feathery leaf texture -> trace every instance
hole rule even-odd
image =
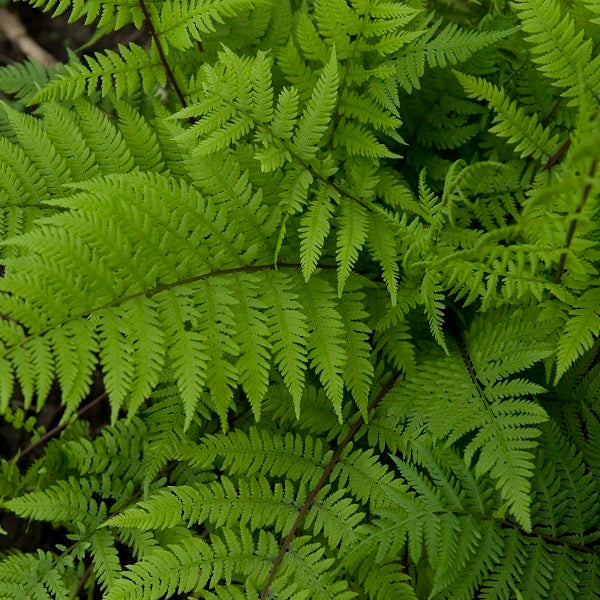
[[[459,0],[160,0],[29,0],[37,8],[94,26],[100,36],[131,27],[147,39],[99,52],[70,54],[67,63],[47,71],[29,61],[0,68],[0,413],[8,440],[28,439],[21,451],[0,460],[0,504],[6,544],[0,554],[0,597],[9,600],[172,600],[185,596],[210,600],[529,600],[597,598],[600,587],[600,417],[600,305],[599,196],[600,3],[596,0],[529,0],[474,2]],[[28,521],[26,552],[13,542]],[[60,405],[60,422],[46,431],[45,425]],[[41,544],[37,531],[52,532]]]

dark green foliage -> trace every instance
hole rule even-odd
[[[58,537],[26,552],[5,546],[0,557],[0,598],[146,600],[169,598],[317,600],[527,600],[599,598],[600,352],[599,205],[600,3],[596,0],[438,1],[330,0],[156,0],[35,0],[35,6],[113,31],[129,24],[151,32],[149,42],[72,60],[51,74],[30,63],[0,69],[0,91],[14,98],[0,113],[0,256],[4,269],[0,294],[0,407],[4,420],[33,438],[27,451],[0,463],[1,506],[7,518],[48,522]],[[97,431],[83,419],[100,370],[111,422]],[[35,416],[57,392],[64,410],[60,428],[45,435]]]

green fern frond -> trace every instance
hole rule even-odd
[[[583,91],[588,94],[598,103],[600,99],[600,56],[592,59],[593,43],[591,39],[586,39],[584,31],[577,31],[575,23],[568,12],[564,13],[561,4],[555,0],[517,0],[515,6],[524,30],[528,35],[527,40],[532,46],[532,51],[536,56],[532,60],[539,65],[540,72],[553,81],[553,85],[560,87],[567,98],[573,98]]]
[[[45,490],[28,494],[10,500],[2,504],[5,508],[24,518],[34,518],[40,520],[45,520],[55,523],[64,523],[72,521],[89,524],[94,522],[98,523],[105,518],[107,509],[103,502],[99,504],[92,498],[92,490],[87,482],[78,483],[76,479],[61,481]]]
[[[47,69],[37,62],[33,60],[27,60],[23,62],[5,66],[0,69],[0,91],[5,94],[9,94],[13,96],[20,102],[27,104],[40,88],[44,87],[53,75],[56,69],[55,68]]]
[[[90,538],[90,551],[93,558],[96,576],[103,590],[109,590],[119,578],[121,571],[121,565],[115,544],[115,540],[111,533],[105,530],[97,530]]]
[[[337,62],[335,50],[333,48],[329,60],[325,65],[309,100],[295,129],[293,137],[293,147],[302,159],[307,160],[314,158],[318,150],[318,146],[329,126],[330,119],[337,99],[339,82]]]
[[[570,310],[558,343],[557,362],[557,368],[555,382],[559,380],[578,357],[591,347],[600,332],[600,316],[598,312],[598,303],[600,299],[599,290],[595,288],[589,290],[577,299],[576,303]]]
[[[322,251],[323,245],[328,235],[330,228],[330,220],[332,213],[332,199],[331,192],[326,186],[320,186],[316,195],[316,198],[305,212],[301,220],[300,232],[300,260],[305,281],[308,281],[315,270]]]
[[[70,595],[69,587],[64,577],[65,573],[65,566],[57,562],[53,554],[40,550],[36,553],[14,553],[4,558],[0,564],[0,593],[9,600],[17,600],[25,594],[29,597],[56,600],[68,600]]]
[[[496,113],[496,123],[489,131],[507,139],[509,143],[515,145],[515,151],[522,157],[532,156],[537,159],[548,159],[552,154],[557,144],[558,136],[552,136],[550,131],[546,129],[539,123],[536,115],[527,116],[522,108],[516,103],[508,98],[504,90],[482,79],[460,73],[454,73],[470,97],[482,100],[486,100]]]
[[[77,596],[110,600],[165,600],[186,596],[216,600],[474,600],[592,600],[600,588],[599,532],[600,406],[598,195],[600,61],[594,42],[600,31],[598,0],[496,0],[485,3],[462,0],[273,0],[30,0],[37,8],[96,27],[91,45],[109,46],[117,28],[135,29],[146,41],[77,57],[49,72],[30,64],[0,68],[0,91],[10,98],[0,109],[0,413],[7,456],[0,461],[1,536],[7,547],[0,557],[0,597],[10,600],[64,600]],[[22,541],[19,528],[33,522]]]
[[[338,274],[338,296],[341,296],[346,282],[359,256],[359,253],[363,246],[367,238],[369,227],[369,217],[366,209],[359,204],[348,200],[341,201],[338,233],[336,259],[338,264],[337,276]]]
[[[479,352],[477,339],[490,340],[488,347],[495,348],[492,340],[504,337],[505,330],[484,326],[485,320],[474,321],[472,331],[477,331],[479,335],[468,337],[465,348],[449,345],[449,357],[433,359],[412,370],[411,382],[404,382],[398,386],[399,397],[412,398],[411,402],[418,402],[418,408],[406,406],[406,415],[412,428],[426,427],[434,439],[444,439],[450,445],[470,435],[464,446],[465,461],[474,466],[477,476],[489,472],[506,501],[512,514],[525,529],[531,529],[530,502],[529,492],[531,476],[534,470],[533,453],[540,432],[538,426],[549,418],[544,410],[526,397],[531,394],[541,392],[543,388],[521,382],[508,381],[498,387],[498,379],[528,366],[529,354],[524,351],[521,359],[516,353],[513,365],[506,364],[506,370],[494,373],[495,364],[492,355],[484,360]],[[427,403],[431,411],[415,397],[415,389],[429,389]],[[445,372],[445,384],[441,387],[435,376],[441,372]],[[523,315],[520,326],[515,324],[515,329],[526,327],[527,317]],[[550,354],[550,350],[543,349],[538,355],[539,360]],[[523,339],[520,332],[517,344],[522,344]],[[456,396],[454,390],[464,390]],[[487,371],[488,364],[493,370]],[[527,396],[519,397],[524,392]]]
[[[448,350],[443,333],[443,312],[444,308],[439,277],[429,272],[425,274],[421,287],[421,294],[423,303],[428,319],[430,328],[433,336],[440,345],[447,354]]]
[[[163,489],[149,499],[108,520],[105,524],[111,527],[165,529],[184,523],[188,525],[209,522],[221,527],[233,519],[254,532],[271,525],[278,534],[287,535],[306,499],[306,491],[301,488],[297,490],[291,482],[287,481],[271,486],[266,478],[241,479],[237,485],[227,478],[200,487],[182,486]],[[317,535],[323,532],[332,548],[342,542],[343,546],[349,546],[357,540],[355,529],[363,515],[357,512],[357,506],[339,493],[328,494],[329,489],[324,489],[322,496],[308,513],[303,527]]]
[[[383,273],[383,278],[392,300],[392,306],[397,300],[399,268],[398,261],[398,248],[395,233],[384,217],[379,214],[373,214],[371,218],[371,223],[369,231],[368,242],[369,249],[375,260],[380,263]]]
[[[345,349],[343,321],[336,307],[336,302],[332,301],[333,288],[328,282],[322,279],[311,278],[307,285],[302,288],[301,300],[307,312],[309,327],[309,336],[307,341],[308,359],[319,376],[328,397],[341,422],[342,418],[341,410],[344,382],[343,377],[344,367],[347,361],[347,357]]]
[[[155,85],[162,86],[166,85],[166,76],[156,49],[146,51],[134,43],[128,46],[120,46],[117,52],[108,49],[104,54],[98,53],[84,57],[85,62],[67,64],[62,71],[41,90],[30,99],[29,104],[36,104],[51,100],[67,101],[95,94],[99,84],[101,96],[107,96],[113,93],[119,98],[130,96],[140,89],[149,94]]]
[[[174,1],[168,0],[157,7],[152,6],[151,15],[154,21],[157,33],[169,45],[179,50],[186,50],[197,41],[202,40],[205,35],[215,31],[215,23],[220,24],[225,17],[233,17],[238,13],[251,8],[256,4],[255,0],[230,0],[215,2],[208,0],[194,0]]]
[[[48,136],[44,131],[40,122],[35,118],[14,111],[5,106],[4,109],[7,113],[11,125],[21,145],[38,170],[42,175],[51,194],[60,194],[64,183],[69,179],[70,174],[67,164],[54,147]]]
[[[309,333],[306,317],[301,310],[301,305],[298,301],[298,296],[290,279],[284,274],[271,274],[266,279],[265,283],[271,298],[271,304],[266,314],[271,332],[269,341],[272,345],[273,357],[288,388],[292,397],[297,415],[300,411],[300,401],[304,384],[304,375],[308,360],[307,356],[306,343]]]
[[[395,62],[397,79],[400,85],[409,93],[421,88],[421,83],[426,67],[433,68],[439,67],[444,68],[448,65],[454,66],[467,61],[475,54],[493,45],[514,33],[514,29],[483,31],[471,30],[459,27],[454,23],[448,23],[443,26],[441,19],[429,24],[429,31],[404,50]]]

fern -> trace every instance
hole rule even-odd
[[[481,0],[396,0],[224,1],[34,0],[36,8],[94,25],[101,36],[127,26],[140,30],[140,43],[80,56],[49,72],[29,62],[0,68],[0,264],[0,414],[10,455],[0,458],[0,536],[0,597],[15,600],[85,598],[155,600],[187,596],[215,600],[417,600],[592,599],[600,588],[598,500],[600,355],[598,217],[600,140],[598,56],[594,41],[600,33],[597,0]]]
[[[524,30],[528,35],[527,39],[532,45],[533,52],[538,55],[534,61],[540,65],[540,71],[553,80],[553,84],[563,89],[563,94],[568,97],[577,95],[580,86],[598,102],[599,68],[600,63],[596,56],[592,60],[592,40],[587,39],[582,31],[576,33],[575,24],[568,14],[562,13],[560,4],[552,0],[525,0],[516,4]]]
[[[557,136],[552,137],[549,131],[544,129],[535,116],[526,116],[522,108],[518,108],[503,92],[486,82],[463,74],[456,74],[468,94],[477,99],[487,100],[490,105],[497,113],[497,124],[489,131],[506,138],[510,144],[516,144],[515,151],[522,157],[532,156],[537,159],[550,157],[557,143]]]

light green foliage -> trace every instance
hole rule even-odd
[[[31,443],[21,454],[0,459],[1,540],[0,597],[10,600],[158,600],[188,597],[215,600],[531,600],[596,598],[600,587],[600,406],[599,190],[600,6],[597,0],[309,0],[305,2],[250,0],[31,0],[38,8],[112,32],[127,25],[153,33],[142,42],[70,60],[50,73],[31,63],[0,68],[0,73],[0,229],[0,412],[5,424]],[[51,535],[41,547],[24,533],[28,522],[42,522]],[[61,427],[45,431],[58,406]]]

